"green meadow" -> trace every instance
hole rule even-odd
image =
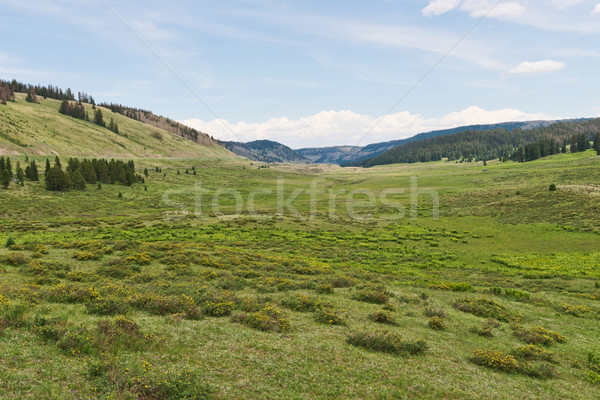
[[[88,186],[85,191],[47,192],[42,180],[0,191],[0,399],[307,399],[324,398],[397,399],[596,399],[600,397],[600,162],[594,151],[557,155],[527,163],[436,163],[384,166],[367,169],[324,166],[263,165],[216,153],[189,158],[135,158],[137,172],[149,171],[144,184]],[[120,129],[134,131],[125,121],[118,121]],[[34,156],[42,167],[46,157]]]

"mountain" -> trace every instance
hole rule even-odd
[[[307,164],[312,162],[294,150],[280,143],[268,140],[258,140],[246,143],[238,142],[220,142],[229,150],[239,156],[245,157],[251,160],[270,163],[290,163]]]
[[[356,164],[365,167],[397,163],[408,163],[438,161],[445,158],[449,160],[470,159],[487,160],[511,157],[515,149],[544,139],[555,147],[572,142],[572,136],[584,134],[588,141],[593,140],[596,133],[600,133],[600,118],[563,121],[530,129],[515,129],[511,131],[505,129],[483,130],[470,130],[442,136],[438,136],[403,144],[367,160],[357,161]]]
[[[206,134],[200,133],[196,140],[189,140],[181,135],[125,116],[100,106],[95,107],[100,110],[107,125],[111,119],[119,126],[119,133],[87,121],[58,113],[61,104],[60,100],[37,96],[38,103],[27,102],[25,93],[14,93],[14,100],[0,104],[0,154],[59,155],[71,156],[120,157],[235,157]],[[92,119],[95,111],[90,103],[82,103],[84,110]],[[74,101],[69,104],[75,105]]]
[[[300,154],[314,163],[323,163],[343,165],[355,165],[360,163],[360,161],[372,158],[396,147],[407,143],[445,135],[468,131],[484,131],[498,129],[503,129],[508,131],[512,131],[516,129],[530,129],[542,126],[547,126],[557,121],[529,121],[525,122],[509,122],[496,124],[476,125],[465,126],[454,128],[427,132],[416,135],[409,138],[378,143],[371,144],[366,146],[337,146],[318,148],[304,148],[295,150]]]

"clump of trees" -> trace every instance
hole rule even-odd
[[[59,113],[71,116],[71,117],[83,120],[90,121],[89,116],[81,102],[77,102],[71,103],[66,99],[61,102],[59,109]]]
[[[69,158],[65,172],[63,169],[59,158],[55,157],[54,167],[50,167],[49,159],[46,162],[46,189],[53,191],[64,191],[69,189],[84,190],[87,184],[97,185],[98,183],[105,184],[118,184],[129,186],[139,182],[144,183],[145,181],[141,175],[135,173],[135,165],[133,161],[126,162],[112,159],[108,161],[104,159],[86,159],[80,160],[76,158]]]
[[[91,122],[99,126],[107,128],[115,133],[119,133],[118,125],[112,117],[108,126],[104,120],[104,117],[101,109],[97,108],[93,104],[94,116],[92,120],[90,120],[89,113],[85,109],[81,100],[72,103],[65,99],[62,101],[58,111],[62,114],[71,116],[71,117]]]

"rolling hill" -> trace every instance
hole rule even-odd
[[[90,122],[63,115],[58,112],[60,100],[38,98],[39,103],[30,103],[25,101],[26,94],[16,92],[15,101],[0,106],[0,154],[11,155],[25,154],[32,155],[48,155],[112,157],[193,157],[197,158],[234,157],[232,153],[224,148],[216,141],[204,134],[199,142],[193,141],[171,132],[130,118],[99,106],[107,123],[111,118],[120,126],[118,134]],[[93,117],[94,112],[92,105],[84,103],[85,110]]]
[[[240,156],[245,157],[251,160],[270,163],[288,163],[307,164],[312,162],[292,149],[280,143],[268,140],[259,140],[245,143],[239,142],[221,142],[227,149]]]

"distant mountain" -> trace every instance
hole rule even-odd
[[[482,130],[467,130],[452,134],[432,137],[403,144],[367,160],[357,161],[356,164],[365,167],[388,164],[438,161],[444,159],[451,161],[456,160],[489,160],[501,158],[510,158],[516,148],[530,144],[537,141],[544,140],[555,148],[570,143],[573,136],[583,134],[588,140],[593,140],[596,133],[600,133],[600,118],[598,119],[584,119],[561,121],[550,124],[546,124],[530,129],[515,129],[511,131],[504,129]]]
[[[235,154],[239,156],[245,157],[251,160],[270,163],[289,163],[308,164],[312,162],[294,150],[280,143],[268,140],[258,140],[246,143],[238,142],[221,142],[222,145]]]
[[[363,147],[357,146],[338,146],[318,148],[304,148],[295,150],[301,155],[314,163],[321,163],[336,164],[344,166],[360,164],[360,161],[372,158],[401,145],[430,138],[469,131],[485,131],[499,129],[510,131],[517,129],[525,130],[543,126],[548,126],[558,121],[529,121],[525,122],[509,122],[496,124],[476,125],[465,126],[454,128],[427,132],[416,135],[409,138],[378,143],[371,144]]]

